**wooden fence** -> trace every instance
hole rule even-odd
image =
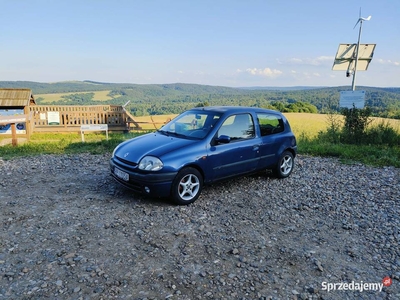
[[[100,124],[107,124],[110,131],[128,131],[131,129],[140,129],[139,124],[134,120],[132,115],[125,110],[123,106],[111,105],[70,106],[68,105],[62,106],[56,105],[36,105],[32,106],[26,107],[31,116],[30,123],[33,132],[79,132],[81,129],[81,125]]]

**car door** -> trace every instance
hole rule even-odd
[[[223,122],[216,135],[216,139],[222,136],[225,136],[225,142],[216,142],[210,148],[208,160],[209,167],[213,176],[212,180],[222,179],[248,173],[255,170],[258,166],[259,154],[259,140],[255,134],[253,118],[250,114],[247,113],[243,114],[238,114],[230,116]]]
[[[278,153],[280,144],[280,133],[284,131],[284,123],[282,119],[279,115],[271,113],[257,113],[257,122],[260,130],[261,140],[259,150],[260,152],[259,169],[267,168],[273,165],[277,162],[278,156],[281,153]]]

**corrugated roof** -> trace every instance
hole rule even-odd
[[[18,89],[4,88],[0,88],[0,108],[5,107],[23,107],[27,106],[31,104],[36,104],[34,98],[30,89]]]

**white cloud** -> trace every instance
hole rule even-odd
[[[334,60],[334,57],[332,56],[320,56],[315,60],[323,62],[325,61],[329,61],[330,62]]]
[[[377,59],[377,62],[384,65],[389,65],[400,66],[400,62],[396,61],[388,60],[381,59]]]
[[[307,78],[317,77],[321,77],[321,74],[316,72],[312,73],[306,72],[301,73]]]
[[[291,58],[287,61],[290,63],[297,64],[303,64],[304,62],[302,59],[298,58]]]
[[[291,71],[291,74],[293,78],[296,78],[296,80],[307,80],[312,79],[321,78],[324,76],[320,74],[322,73],[314,72],[301,72]]]
[[[277,60],[278,63],[281,64],[304,65],[310,65],[317,66],[328,63],[332,63],[334,61],[334,57],[332,56],[318,56],[320,57],[310,58],[296,58],[296,57],[285,60]]]
[[[252,75],[258,76],[262,76],[274,78],[279,76],[283,74],[283,72],[279,70],[275,69],[266,68],[262,69],[254,68],[249,68],[245,70],[247,71],[246,72]]]

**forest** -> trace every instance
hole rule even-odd
[[[90,81],[78,81],[47,83],[24,81],[0,81],[0,88],[27,88],[31,89],[37,104],[41,104],[43,98],[34,96],[39,94],[60,94],[60,99],[52,103],[59,105],[84,105],[107,104],[123,105],[129,102],[127,107],[134,116],[170,114],[177,114],[185,110],[196,106],[223,105],[255,106],[275,109],[284,112],[299,112],[324,113],[340,111],[339,103],[340,91],[351,91],[351,86],[327,87],[253,87],[233,88],[229,87],[179,83],[171,84],[140,84],[118,83],[106,83]],[[356,89],[366,91],[365,104],[371,111],[373,116],[377,116],[400,119],[400,88],[385,88],[360,86]],[[102,100],[96,99],[95,91],[108,91],[109,100]]]

